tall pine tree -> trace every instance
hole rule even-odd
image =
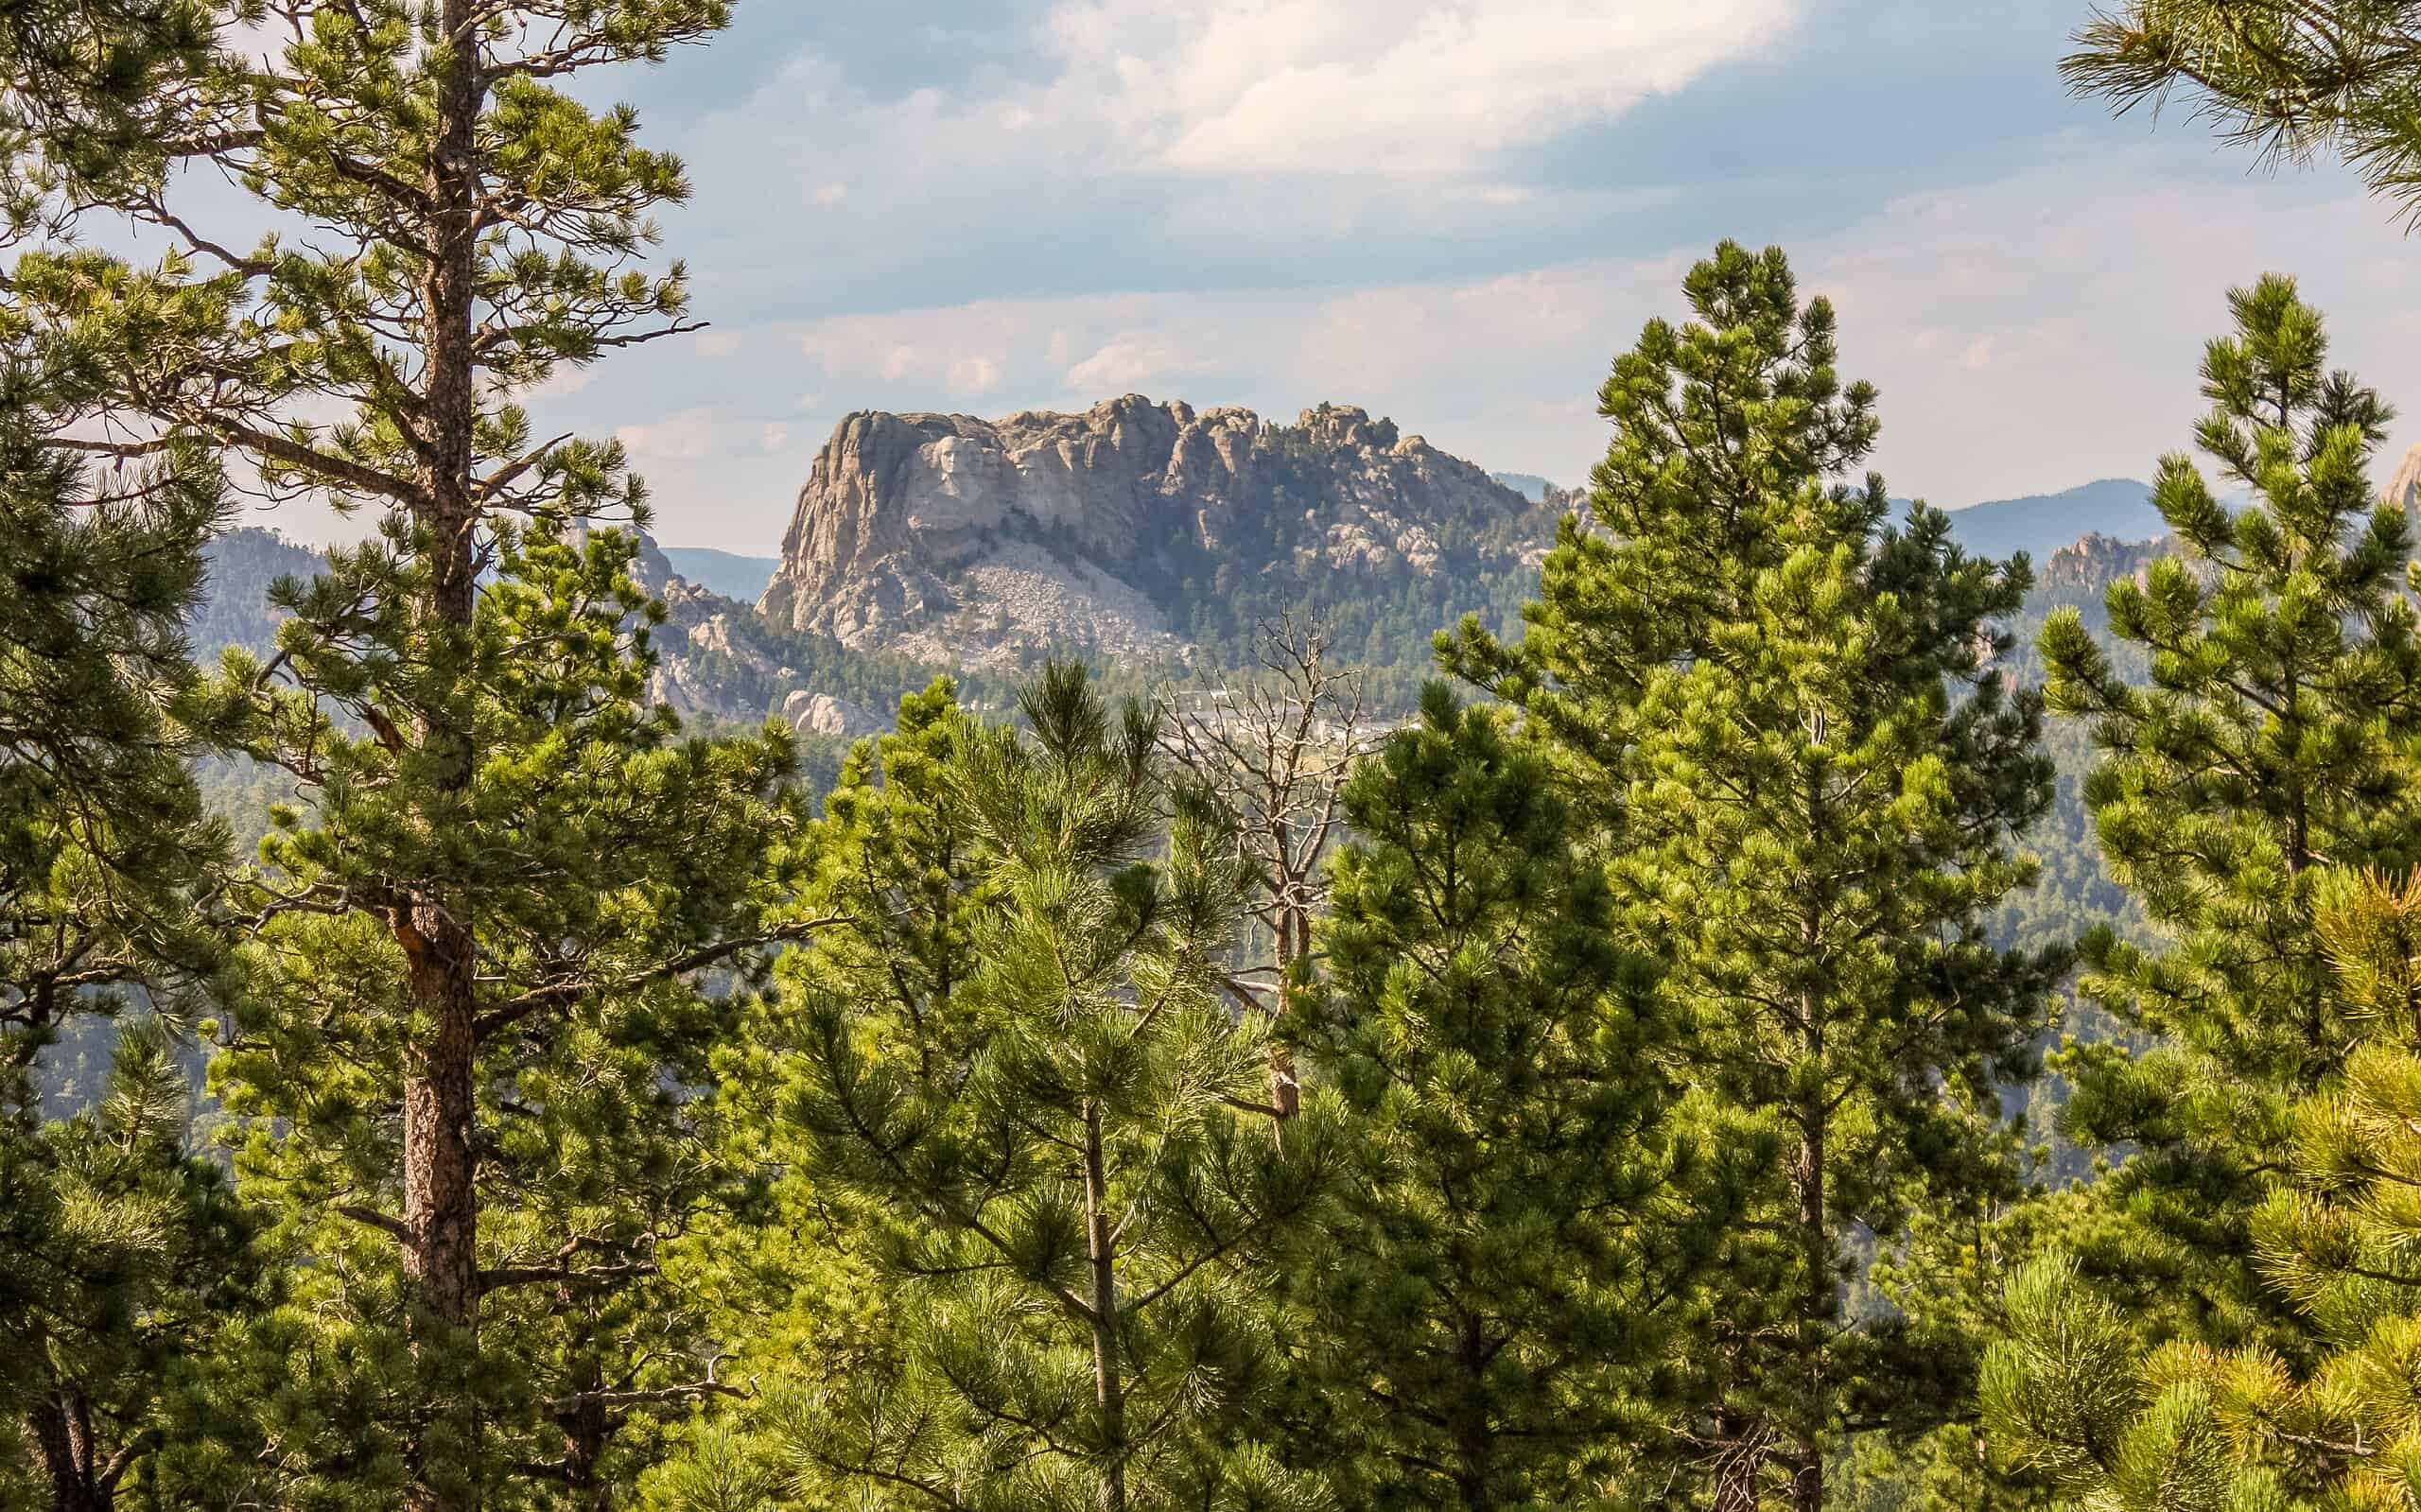
[[[1262,1112],[1267,1068],[1261,1017],[1228,1013],[1217,956],[1241,912],[1245,877],[1206,800],[1171,793],[1156,765],[1153,721],[1139,707],[1108,708],[1075,667],[1051,668],[1023,701],[1032,734],[959,722],[930,808],[909,789],[900,840],[959,836],[964,862],[926,871],[923,890],[976,895],[944,938],[926,926],[897,937],[875,916],[871,956],[836,935],[837,957],[808,951],[791,968],[802,1053],[790,1116],[810,1141],[810,1176],[861,1215],[847,1241],[890,1277],[888,1349],[792,1404],[786,1432],[793,1455],[856,1498],[966,1509],[1271,1508],[1315,1505],[1314,1490],[1239,1434],[1250,1409],[1274,1384],[1274,1346],[1253,1260],[1278,1225],[1309,1201],[1312,1131],[1275,1150]]]
[[[53,244],[18,256],[9,287],[34,331],[75,349],[85,426],[62,439],[103,457],[149,459],[198,436],[234,452],[267,493],[376,511],[392,522],[393,562],[356,558],[332,592],[359,598],[381,640],[323,692],[374,721],[379,780],[332,796],[375,808],[380,822],[309,861],[343,878],[317,906],[340,911],[348,961],[373,964],[345,1007],[374,1017],[396,1096],[377,1227],[402,1258],[415,1366],[434,1371],[401,1422],[408,1504],[423,1512],[476,1506],[488,1470],[477,1397],[465,1378],[495,1295],[483,1276],[538,1243],[482,1210],[482,1178],[510,1146],[482,1068],[519,1058],[549,1016],[709,962],[727,940],[659,930],[656,912],[703,927],[700,912],[651,896],[625,939],[674,937],[649,962],[601,950],[594,976],[539,948],[499,970],[479,930],[545,919],[526,909],[561,837],[499,820],[496,798],[548,799],[527,746],[487,751],[496,711],[531,693],[497,658],[477,587],[518,516],[553,523],[641,507],[620,446],[538,436],[515,396],[570,365],[689,328],[681,267],[648,267],[652,209],[687,192],[678,163],[637,145],[636,113],[583,104],[577,81],[710,37],[729,21],[728,0],[126,0],[125,5],[11,7],[10,181],[41,200],[44,223],[119,216],[173,249],[147,267],[96,250]],[[239,186],[253,200],[249,226],[188,197],[202,179]],[[610,670],[598,700],[547,688],[583,711],[628,701]],[[586,858],[661,877],[675,858]],[[760,756],[715,777],[751,791]],[[636,716],[604,747],[656,740]],[[523,993],[555,994],[527,1015],[512,1006]]]
[[[1648,1483],[1674,1378],[1661,1367],[1694,1295],[1691,1273],[1713,1257],[1683,1182],[1692,1173],[1664,1122],[1674,1098],[1649,965],[1616,947],[1603,870],[1584,855],[1538,748],[1508,732],[1500,711],[1460,707],[1443,685],[1430,688],[1419,727],[1397,734],[1359,770],[1343,795],[1352,839],[1335,859],[1333,916],[1319,932],[1328,969],[1296,1024],[1315,1110],[1337,1115],[1343,1170],[1317,1241],[1279,1267],[1298,1313],[1304,1392],[1295,1427],[1306,1463],[1325,1470],[1342,1507],[1484,1509],[1601,1504]]]
[[[1686,278],[1693,323],[1652,322],[1616,364],[1601,398],[1617,436],[1594,476],[1587,521],[1566,520],[1519,644],[1504,645],[1470,621],[1444,648],[1452,666],[1525,710],[1559,749],[1569,779],[1607,824],[1609,862],[1626,926],[1643,950],[1671,963],[1661,996],[1709,1138],[1780,1141],[1784,1158],[1742,1201],[1750,1213],[1706,1350],[1714,1376],[1698,1433],[1716,1505],[1747,1509],[1775,1491],[1803,1512],[1824,1506],[1826,1465],[1846,1433],[1922,1426],[1954,1399],[1900,1329],[1842,1311],[1865,1234],[1889,1243],[1916,1208],[1947,1212],[2010,1191],[2018,1175],[1997,1088],[2026,1075],[2062,961],[1993,949],[1984,920],[2030,873],[2015,843],[2051,795],[2036,699],[2007,689],[1992,666],[2029,580],[2025,565],[1967,560],[1950,541],[1946,517],[1920,507],[1895,530],[1882,479],[1841,480],[1873,444],[1872,390],[1838,382],[1830,304],[1801,302],[1784,256],[1726,244]]]
[[[183,628],[203,577],[203,546],[223,513],[219,477],[203,448],[181,443],[143,465],[102,472],[54,444],[72,408],[60,398],[73,354],[45,351],[0,306],[8,352],[0,360],[0,1502],[103,1512],[123,1486],[140,1483],[160,1437],[173,1370],[240,1296],[249,1227],[218,1171],[191,1158],[184,1069],[165,1025],[184,1021],[224,980],[224,951],[208,905],[227,847],[223,827],[207,821],[185,764],[208,744]],[[78,1059],[115,1065],[101,1086],[61,1086],[61,1065]],[[46,1092],[94,1104],[65,1121],[45,1121]],[[132,1017],[113,1058],[107,1018]]]
[[[2398,591],[2412,547],[2404,510],[2374,495],[2367,467],[2391,415],[2377,394],[2327,367],[2325,325],[2287,279],[2273,276],[2230,296],[2236,332],[2210,344],[2202,374],[2212,407],[2196,440],[2250,505],[2231,510],[2186,454],[2163,460],[2154,499],[2186,551],[2110,590],[2110,633],[2147,654],[2150,686],[2128,686],[2073,612],[2053,617],[2041,641],[2053,707],[2089,724],[2103,756],[2084,791],[2107,864],[2166,937],[2165,947],[2142,949],[2103,930],[2088,941],[2083,994],[2158,1044],[2139,1056],[2114,1043],[2072,1049],[2067,1127],[2082,1142],[2129,1151],[2068,1238],[2086,1274],[2119,1288],[2151,1327],[2224,1345],[2256,1338],[2294,1353],[2304,1328],[2256,1278],[2248,1225],[2283,1156],[2289,1102],[2336,1072],[2353,1040],[2313,919],[2314,891],[2325,865],[2403,867],[2421,858],[2421,820],[2412,808],[2411,744],[2421,729],[2421,652],[2412,603]]]
[[[231,652],[225,685],[250,720],[246,745],[310,800],[282,811],[238,899],[259,927],[248,954],[250,999],[213,1070],[213,1084],[246,1132],[237,1165],[247,1191],[274,1204],[289,1251],[314,1260],[290,1304],[231,1353],[222,1398],[258,1406],[254,1431],[277,1445],[282,1494],[314,1503],[377,1504],[398,1493],[474,1502],[510,1488],[514,1499],[603,1507],[644,1464],[648,1421],[720,1392],[720,1343],[665,1276],[664,1251],[727,1197],[705,1131],[714,1051],[735,1033],[740,1000],[712,978],[757,970],[766,950],[812,928],[794,913],[805,823],[788,735],[688,737],[671,712],[648,702],[651,606],[628,576],[636,544],[616,531],[570,542],[541,532],[504,534],[501,577],[481,590],[462,668],[481,764],[442,829],[417,826],[419,751],[409,732],[426,563],[383,542],[340,555],[329,576],[278,591],[290,617],[270,659]],[[417,939],[395,947],[396,870],[481,880],[456,904],[478,958],[468,1058],[470,1202],[482,1212],[472,1277],[478,1330],[436,1328],[409,1260],[415,1047],[430,1030],[410,1005]]]

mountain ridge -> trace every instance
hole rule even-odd
[[[1308,603],[1345,616],[1348,645],[1385,631],[1417,639],[1472,611],[1501,620],[1519,608],[1559,514],[1362,408],[1323,403],[1286,426],[1236,408],[1203,408],[1130,394],[1073,414],[1029,410],[1001,418],[866,411],[845,418],[818,456],[784,539],[782,565],[758,605],[773,619],[860,648],[897,650],[947,664],[1006,669],[1047,651],[1070,648],[1117,662],[1193,661],[1194,652],[1241,652],[1258,617]],[[1385,613],[1359,614],[1355,606],[1383,602]],[[1434,616],[1416,629],[1406,616]]]

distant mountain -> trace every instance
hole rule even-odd
[[[1534,503],[1543,503],[1551,492],[1557,492],[1556,486],[1544,478],[1530,474],[1508,472],[1494,472],[1489,475],[1494,481],[1521,495]]]
[[[664,547],[661,552],[682,578],[725,598],[751,603],[761,597],[780,565],[779,558],[741,555],[709,547]]]
[[[210,543],[204,553],[210,568],[204,597],[188,624],[195,652],[207,663],[225,646],[264,647],[272,642],[280,617],[270,607],[267,597],[271,584],[283,577],[308,578],[325,570],[326,559],[322,552],[288,541],[273,530],[246,527],[228,530]]]
[[[658,661],[651,695],[684,714],[753,722],[777,714],[808,735],[853,736],[885,720],[901,696],[925,687],[942,669],[899,657],[847,650],[828,637],[794,630],[758,616],[748,601],[721,594],[678,573],[674,562],[688,551],[664,551],[645,538],[633,574],[641,589],[666,602],[669,617],[654,636]],[[281,576],[307,578],[327,570],[325,554],[257,527],[226,531],[207,547],[210,574],[205,595],[188,624],[195,652],[207,662],[229,644],[263,651],[273,642],[280,617],[266,601],[270,586]],[[977,701],[1005,698],[1006,690],[976,679],[966,690]]]
[[[2001,558],[2020,550],[2028,552],[2039,568],[2050,553],[2094,534],[2118,541],[2149,541],[2168,534],[2168,526],[2151,504],[2150,485],[2131,479],[2103,479],[2056,494],[1979,504],[1949,513],[1954,537],[1972,554]]]
[[[1470,612],[1506,627],[1536,588],[1537,567],[1559,513],[1359,408],[1321,404],[1288,426],[1239,408],[1201,408],[1129,395],[1075,414],[1026,412],[992,422],[963,415],[862,413],[845,418],[817,458],[784,544],[784,564],[759,605],[777,623],[944,665],[1010,673],[1061,649],[1144,676],[1158,668],[1210,670],[1245,665],[1259,622],[1282,611],[1311,607],[1328,618],[1339,652],[1416,688],[1432,669],[1431,636]]]

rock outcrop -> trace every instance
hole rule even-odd
[[[2143,582],[2152,560],[2180,553],[2180,544],[2174,536],[2150,541],[2127,541],[2098,533],[2087,535],[2052,552],[2036,574],[2036,594],[2055,603],[2089,598],[2097,602],[2112,583],[2125,577]]]
[[[2417,444],[2409,450],[2382,495],[2384,501],[2406,506],[2409,511],[2421,502],[2421,444]]]
[[[1026,412],[991,422],[962,415],[859,413],[844,420],[816,460],[783,546],[781,566],[759,607],[775,620],[862,649],[885,648],[961,667],[1011,667],[1036,650],[1066,648],[1118,661],[1182,654],[1198,596],[1274,571],[1377,574],[1434,579],[1448,568],[1446,536],[1464,539],[1536,507],[1477,468],[1353,408],[1323,406],[1282,427],[1241,408],[1200,408],[1128,395],[1078,414]]]
[[[850,739],[882,733],[891,727],[890,721],[859,704],[828,694],[801,691],[791,694],[782,710],[785,721],[800,733],[841,737]]]

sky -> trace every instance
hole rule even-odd
[[[1894,493],[1954,507],[2150,472],[2191,435],[2201,345],[2224,328],[2227,287],[2287,270],[2332,319],[2337,359],[2415,409],[2394,444],[2421,442],[2421,246],[2342,169],[2264,169],[2178,111],[2119,119],[2064,94],[2055,65],[2089,0],[740,0],[733,30],[660,66],[602,77],[589,91],[636,104],[647,141],[687,160],[694,196],[663,217],[666,252],[687,259],[705,333],[611,357],[536,396],[541,422],[624,439],[652,486],[663,542],[771,554],[821,443],[851,410],[1078,408],[1129,391],[1288,417],[1320,401],[1360,405],[1486,466],[1578,482],[1608,440],[1594,399],[1611,359],[1651,316],[1679,314],[1681,273],[1722,237],[1786,248],[1805,289],[1839,306],[1845,373],[1881,387],[1881,466]],[[289,534],[327,534],[323,521],[284,518]]]

